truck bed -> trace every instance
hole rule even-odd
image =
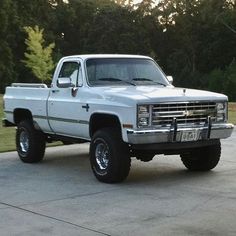
[[[13,113],[18,109],[28,110],[31,111],[34,121],[40,124],[40,128],[46,131],[50,131],[51,130],[48,123],[45,119],[43,120],[39,118],[43,116],[47,116],[47,101],[49,96],[50,90],[45,84],[26,84],[28,83],[22,84],[15,83],[8,87],[7,86],[4,98],[4,104],[5,102],[4,110],[7,120],[15,124],[13,117]]]

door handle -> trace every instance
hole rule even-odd
[[[52,93],[55,93],[61,91],[59,90],[52,90]]]

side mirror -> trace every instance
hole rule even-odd
[[[170,84],[173,84],[173,77],[171,76],[167,76],[167,78]]]
[[[57,82],[57,86],[60,88],[66,88],[73,87],[73,83],[72,85],[71,80],[69,77],[60,77],[62,78],[58,78]]]

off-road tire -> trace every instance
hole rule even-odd
[[[214,145],[194,149],[187,153],[183,154],[180,155],[182,161],[186,168],[192,171],[208,171],[216,167],[220,159],[221,153],[221,145],[219,140],[218,143]]]
[[[42,132],[35,129],[31,120],[23,120],[17,125],[16,138],[16,146],[19,157],[23,162],[28,163],[35,163],[39,162],[43,159],[45,151],[45,137],[43,133]]]
[[[128,145],[123,142],[119,129],[113,128],[104,128],[97,131],[94,135],[91,141],[90,148],[90,162],[92,170],[95,176],[99,181],[107,183],[116,183],[121,182],[126,179],[128,175],[130,170],[131,160]]]

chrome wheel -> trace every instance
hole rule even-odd
[[[112,127],[107,127],[109,128],[104,128],[97,131],[93,136],[90,145],[90,161],[91,167],[95,176],[99,181],[107,183],[115,183],[123,181],[128,175],[130,168],[131,159],[130,158],[128,145],[125,144],[121,138],[121,133],[119,129]]]
[[[18,154],[21,160],[26,163],[35,163],[40,161],[43,159],[45,150],[45,136],[42,132],[35,129],[32,121],[30,120],[22,120],[21,122],[17,124],[16,137],[16,146]]]
[[[96,147],[95,152],[95,156],[96,162],[98,166],[101,170],[106,170],[108,166],[109,162],[109,157],[108,159],[109,154],[109,150],[106,144],[102,142],[103,143],[99,143]]]
[[[20,134],[19,141],[20,146],[21,150],[23,153],[27,153],[29,149],[29,137],[27,132],[23,130]]]

